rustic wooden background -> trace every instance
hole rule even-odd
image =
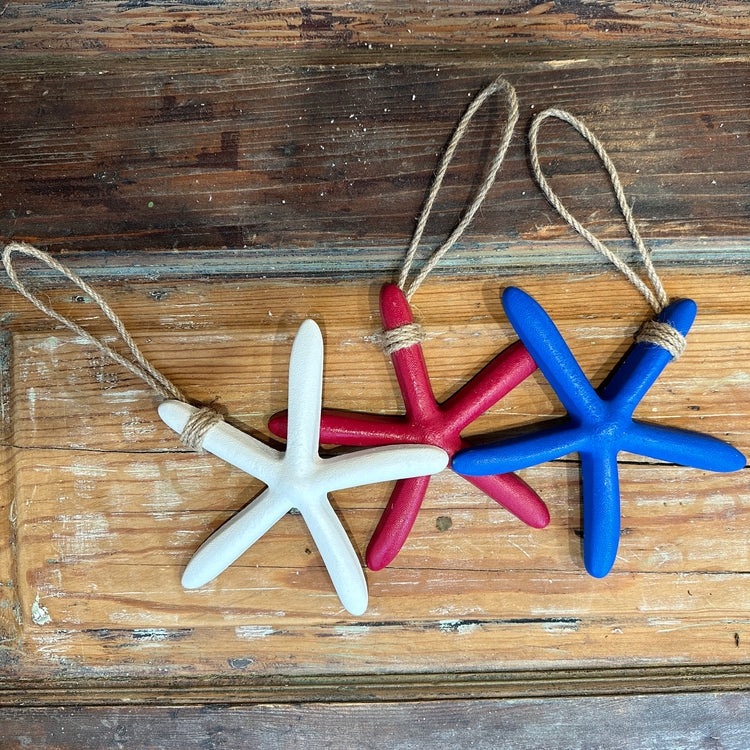
[[[311,316],[322,325],[326,344],[325,405],[396,413],[401,407],[391,367],[375,345],[378,288],[396,273],[441,149],[472,94],[502,72],[518,89],[522,119],[497,183],[466,235],[412,300],[429,337],[424,347],[437,396],[447,396],[515,338],[498,299],[505,285],[519,284],[544,304],[596,385],[625,351],[648,310],[635,291],[557,217],[530,179],[524,135],[534,114],[551,105],[570,109],[596,131],[611,153],[670,295],[694,297],[700,310],[684,357],[670,365],[642,405],[639,416],[720,436],[748,454],[750,406],[750,169],[750,8],[747,3],[608,2],[382,3],[9,2],[0,9],[0,239],[27,240],[56,253],[104,292],[154,363],[195,399],[217,399],[245,429],[265,435],[267,417],[285,406],[288,352],[299,321]],[[406,548],[387,570],[367,573],[371,606],[361,619],[342,611],[301,518],[288,515],[232,568],[202,590],[184,592],[180,572],[199,542],[263,486],[216,459],[187,452],[155,415],[156,398],[140,383],[45,319],[5,284],[0,291],[2,330],[0,557],[0,734],[9,748],[298,746],[302,740],[320,747],[431,746],[439,742],[483,748],[747,748],[750,621],[747,470],[723,476],[621,456],[623,535],[615,570],[601,582],[585,575],[580,558],[580,487],[576,456],[522,472],[550,506],[552,522],[544,531],[531,531],[462,480],[446,472],[436,477]],[[631,253],[606,181],[589,149],[568,127],[550,122],[541,133],[543,164],[563,199],[598,235]],[[505,120],[503,107],[493,102],[478,115],[455,159],[424,239],[425,253],[449,231],[478,183]],[[537,373],[476,424],[475,433],[510,429],[563,413],[550,388]],[[335,493],[334,503],[361,554],[391,489],[385,485]],[[104,335],[108,331],[86,298],[43,268],[25,265],[28,277],[52,303]],[[597,738],[592,725],[614,729]]]

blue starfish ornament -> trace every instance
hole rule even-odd
[[[744,468],[746,458],[733,447],[712,437],[679,429],[649,424],[633,420],[633,411],[672,358],[672,354],[657,344],[643,341],[636,344],[598,393],[592,387],[549,316],[532,297],[518,288],[510,287],[503,292],[503,306],[511,323],[568,412],[568,419],[520,438],[512,438],[460,451],[453,459],[452,468],[461,475],[480,476],[516,471],[576,452],[580,454],[582,475],[584,562],[587,570],[594,577],[604,577],[614,565],[620,534],[620,513],[617,456],[621,450],[655,459],[711,471],[729,472]],[[684,299],[670,303],[656,319],[672,326],[684,336],[692,326],[697,308],[692,300]]]

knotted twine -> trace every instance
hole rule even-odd
[[[409,300],[436,265],[461,237],[484,201],[494,183],[506,155],[519,115],[518,101],[514,87],[500,75],[479,93],[466,110],[460,119],[441,158],[431,186],[422,208],[400,272],[398,286]],[[421,270],[407,288],[408,278],[429,217],[449,166],[456,150],[467,130],[473,117],[489,97],[501,91],[505,96],[507,111],[507,121],[499,144],[485,177],[472,201],[446,240],[431,254]],[[386,355],[425,340],[425,333],[419,323],[410,323],[382,333],[382,345]]]
[[[602,144],[583,122],[565,110],[551,108],[542,112],[534,119],[529,132],[530,159],[534,176],[546,198],[567,223],[580,234],[621,272],[644,297],[658,316],[670,302],[651,258],[651,252],[642,239],[615,166]],[[623,216],[630,236],[642,259],[650,286],[634,272],[626,262],[615,254],[571,214],[550,186],[541,168],[537,143],[540,126],[547,118],[556,118],[568,123],[591,145],[606,170],[620,210]],[[676,360],[686,349],[686,338],[670,324],[656,320],[650,320],[643,325],[635,336],[636,342],[647,342],[665,348]]]
[[[13,242],[5,246],[2,255],[2,262],[9,277],[18,292],[49,317],[57,321],[146,383],[164,399],[174,399],[187,403],[191,403],[182,391],[149,362],[127,330],[123,322],[103,297],[76,273],[46,252],[26,243]],[[26,255],[42,262],[65,277],[92,300],[112,324],[119,338],[130,354],[130,359],[65,316],[43,301],[21,282],[13,265],[12,257],[14,253]],[[189,419],[180,436],[183,443],[197,451],[201,451],[203,440],[210,427],[223,420],[223,416],[211,407],[201,406]]]

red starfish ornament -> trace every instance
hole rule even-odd
[[[460,432],[536,370],[536,364],[521,342],[515,342],[443,404],[437,403],[431,387],[421,345],[417,341],[391,353],[391,358],[405,405],[405,416],[378,415],[330,410],[322,411],[320,442],[356,446],[368,446],[398,443],[422,443],[441,447],[452,457],[457,451],[470,445],[460,437]],[[391,562],[403,546],[423,501],[430,476],[398,480],[367,549],[366,559],[369,569],[380,570]],[[544,503],[529,486],[515,474],[508,473],[483,477],[461,475],[527,524],[542,529],[549,523],[549,513]],[[383,287],[380,297],[381,318],[386,331],[413,324],[413,317],[406,297],[398,285],[388,284]],[[269,428],[275,435],[286,436],[287,415],[283,411],[270,419]]]

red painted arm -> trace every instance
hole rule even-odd
[[[506,474],[483,476],[472,476],[460,475],[481,490],[522,521],[533,528],[544,528],[549,524],[550,514],[545,504],[538,496],[521,478],[514,474]]]
[[[522,342],[517,341],[498,355],[480,372],[458,391],[442,404],[441,409],[454,429],[459,432],[489,409],[538,368]]]
[[[391,354],[391,360],[397,377],[404,402],[407,419],[414,420],[433,416],[437,408],[420,343],[414,343]],[[381,319],[385,330],[390,330],[413,323],[413,318],[409,304],[403,292],[395,284],[387,284],[381,289],[380,302]]]
[[[430,476],[398,480],[369,544],[366,554],[367,565],[372,570],[379,570],[387,566],[398,554],[410,532],[425,495],[430,478]]]
[[[403,443],[419,443],[417,436],[412,436],[408,425],[403,417],[387,415],[376,415],[334,410],[323,410],[321,416],[320,442],[342,445],[359,446],[374,446]],[[287,412],[283,411],[272,416],[268,424],[270,432],[280,437],[287,437]]]

